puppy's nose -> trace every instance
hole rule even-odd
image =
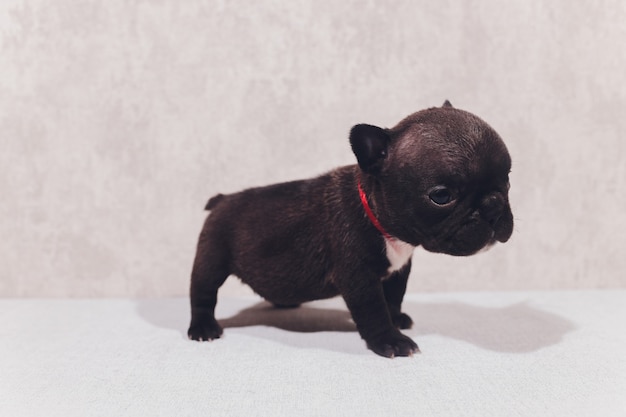
[[[481,200],[480,209],[479,209],[481,217],[492,225],[495,225],[502,215],[504,206],[504,201],[499,195],[495,194],[491,194],[486,196]]]

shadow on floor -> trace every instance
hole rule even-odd
[[[524,302],[502,307],[489,308],[457,302],[404,302],[404,311],[412,317],[415,323],[412,329],[403,331],[419,343],[420,336],[433,334],[467,342],[481,348],[497,352],[518,353],[530,352],[559,343],[566,334],[576,328],[571,322],[555,314],[533,308]],[[364,348],[364,344],[359,338],[349,313],[340,299],[310,303],[295,309],[277,309],[267,302],[258,302],[250,307],[250,300],[227,299],[222,301],[228,303],[226,312],[218,310],[218,320],[228,335],[229,329],[237,329],[237,333],[268,339],[300,347],[310,346],[337,350],[332,337],[325,337],[313,341],[314,334],[320,332],[354,333],[354,338]],[[177,330],[185,339],[189,316],[188,300],[182,299],[162,299],[158,300],[141,300],[137,302],[137,312],[145,320],[159,327]],[[267,327],[287,332],[268,331]]]
[[[573,323],[566,319],[555,314],[534,308],[523,302],[503,307],[488,308],[458,302],[428,303],[409,303],[405,304],[404,309],[414,320],[416,325],[407,333],[412,336],[435,334],[464,341],[487,350],[512,353],[521,353],[530,352],[559,343],[566,334],[575,329]]]

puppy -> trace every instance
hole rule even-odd
[[[512,234],[513,218],[508,199],[511,159],[504,143],[492,128],[476,116],[455,108],[447,100],[442,107],[413,113],[390,130],[360,123],[352,128],[349,139],[358,164],[341,167],[316,178],[249,189],[235,194],[213,196],[205,207],[210,211],[200,235],[192,272],[190,294],[192,320],[187,334],[192,340],[209,341],[220,337],[222,330],[214,315],[218,290],[230,274],[236,275],[262,297],[279,307],[296,307],[304,302],[342,295],[359,332],[370,350],[385,357],[408,356],[419,351],[416,343],[398,330],[412,327],[412,319],[401,311],[414,248],[420,246],[429,251],[459,256],[470,255],[497,242],[506,242]]]

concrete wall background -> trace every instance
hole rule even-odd
[[[316,175],[354,160],[346,138],[351,125],[361,122],[390,126],[416,110],[441,104],[445,99],[484,118],[505,138],[514,161],[511,196],[517,223],[512,241],[469,259],[416,252],[410,290],[445,290],[617,287],[626,285],[626,198],[626,3],[619,0],[588,2],[521,0],[507,2],[491,1],[232,1],[168,0],[152,1],[4,0],[0,8],[0,296],[165,296],[186,294],[196,238],[204,217],[203,204],[215,193]],[[232,278],[224,291],[237,294],[248,291]]]

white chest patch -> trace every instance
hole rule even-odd
[[[405,242],[398,239],[389,239],[385,238],[386,250],[386,255],[390,265],[388,269],[389,274],[400,269],[407,264],[413,253],[415,247]]]

